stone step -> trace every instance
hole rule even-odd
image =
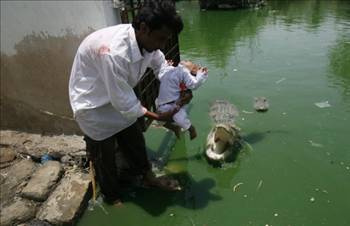
[[[15,195],[18,188],[20,184],[26,180],[32,173],[35,170],[36,166],[34,162],[28,159],[25,159],[1,171],[2,176],[0,187],[0,206],[4,205],[12,199]]]
[[[17,200],[16,200],[10,205],[2,209],[1,210],[0,221],[0,225],[2,226],[13,225],[17,225],[17,223],[21,223],[26,221],[34,217],[35,215],[36,210],[35,206],[31,201],[23,199],[19,199]]]
[[[46,221],[52,224],[57,225],[73,225],[75,220],[82,212],[87,205],[88,199],[91,197],[90,178],[88,174],[77,172],[73,173],[67,173],[63,178],[60,183],[39,210],[36,216],[38,220]]]
[[[56,183],[59,179],[61,175],[62,171],[62,167],[60,163],[57,161],[48,161],[43,165],[41,166],[36,170],[26,186],[22,191],[22,195],[23,197],[37,201],[45,201],[48,197],[50,190]]]

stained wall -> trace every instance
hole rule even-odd
[[[1,129],[11,129],[49,134],[58,134],[63,133],[68,134],[81,133],[72,116],[72,112],[69,105],[68,88],[69,75],[76,50],[84,37],[95,30],[120,23],[120,16],[119,9],[113,8],[113,0],[97,1],[1,1],[1,100],[0,104],[1,116]]]

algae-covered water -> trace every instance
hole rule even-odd
[[[209,68],[209,80],[195,92],[190,108],[190,117],[198,132],[198,137],[191,142],[186,134],[179,140],[165,130],[151,127],[145,134],[151,158],[169,159],[166,170],[179,178],[184,188],[183,192],[171,193],[154,190],[136,189],[128,194],[123,207],[119,208],[103,205],[105,211],[97,205],[93,211],[86,211],[79,222],[81,226],[96,225],[144,226],[167,225],[181,226],[226,225],[266,225],[317,226],[321,225],[338,226],[350,226],[350,34],[350,0],[317,0],[271,1],[265,8],[257,10],[213,11],[200,11],[196,1],[177,2],[177,7],[184,20],[185,27],[180,36],[181,58],[192,60]],[[208,164],[202,155],[206,141],[206,137],[212,125],[208,113],[210,103],[217,99],[226,99],[236,105],[241,112],[237,122],[247,143],[238,155],[234,163],[224,164],[222,168],[215,168]],[[264,96],[271,102],[268,113],[256,113],[253,109],[253,97]]]

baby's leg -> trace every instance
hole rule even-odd
[[[168,122],[163,125],[163,126],[168,129],[174,132],[177,138],[180,139],[181,128],[180,127],[169,122]]]
[[[188,116],[186,110],[183,108],[181,108],[173,117],[174,120],[176,124],[177,124],[184,130],[188,130],[190,135],[190,139],[192,140],[193,139],[197,136],[196,130],[195,130],[194,126],[192,126],[190,121],[187,116]]]
[[[164,127],[174,132],[177,138],[179,139],[180,137],[181,128],[177,125],[171,122],[164,122],[166,123],[162,124]],[[176,106],[175,104],[166,104],[159,106],[157,110],[159,111],[157,112],[165,112],[173,110]]]

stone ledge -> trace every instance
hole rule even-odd
[[[22,191],[22,195],[23,197],[37,201],[45,201],[47,198],[51,188],[52,188],[54,184],[58,181],[60,177],[62,172],[62,168],[61,164],[57,161],[49,161],[45,163],[45,164],[41,166],[36,170],[26,186]]]
[[[1,171],[2,177],[0,187],[1,192],[0,193],[0,206],[6,205],[5,204],[14,197],[19,186],[22,183],[30,176],[35,169],[36,167],[35,163],[31,160],[25,159],[26,160],[22,160],[16,164]]]
[[[12,225],[16,223],[21,223],[26,221],[34,217],[35,215],[36,209],[34,204],[30,201],[23,199],[18,199],[12,204],[6,207],[1,210],[0,221],[0,225],[5,226]]]
[[[57,225],[73,225],[76,219],[87,204],[87,200],[91,197],[90,184],[91,182],[88,174],[80,173],[76,173],[74,174],[66,174],[59,185],[56,188],[45,203],[41,207],[38,212],[36,216],[39,220],[46,221],[52,224]]]

